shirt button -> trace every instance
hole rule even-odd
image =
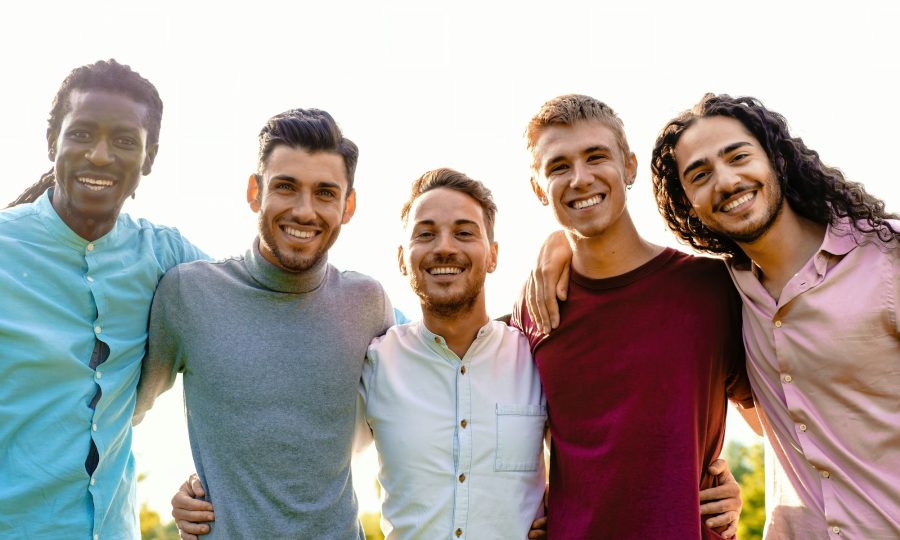
[[[460,369],[460,373],[464,375],[466,372],[467,371],[465,366],[462,366]]]
[[[93,283],[94,282],[94,278],[90,276],[87,276],[86,278],[89,283]]]
[[[807,425],[802,423],[799,426],[800,431],[802,432],[806,432],[807,430]]]
[[[782,326],[782,322],[780,320],[776,320],[774,323],[774,325],[776,328],[780,328]]]
[[[467,426],[467,420],[463,419],[460,423],[460,424],[462,428],[466,428]]]
[[[466,482],[465,481],[466,477],[465,474],[460,474],[458,478],[460,483]]]
[[[94,534],[93,539],[95,540],[99,540],[99,536],[98,534]]]
[[[791,375],[787,374],[788,375],[784,375],[783,380],[786,383],[791,383],[792,381],[793,380]]]
[[[831,476],[829,471],[822,471],[821,473],[822,477],[827,479]]]
[[[836,526],[835,526],[831,529],[834,534],[838,535],[842,532],[841,531],[840,527]]]
[[[94,332],[97,334],[100,334],[102,330],[103,329],[99,326],[95,326],[94,328]]]
[[[458,528],[459,529],[456,529],[455,533],[454,533],[456,537],[460,537],[461,536],[463,532],[462,529]]]
[[[90,481],[90,485],[93,486],[94,486],[96,482],[95,478],[91,478]]]
[[[96,432],[97,430],[98,429],[96,424],[94,424],[96,423],[92,424],[92,431]]]
[[[94,245],[93,243],[89,243],[87,246],[87,250],[89,251],[93,251],[94,249]]]
[[[96,372],[95,373],[95,379],[99,379],[98,380],[102,378],[102,373],[98,371]]]
[[[434,341],[436,344],[440,344],[440,338],[436,336],[435,335]]]

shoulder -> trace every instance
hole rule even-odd
[[[369,345],[368,350],[372,354],[377,355],[386,350],[391,350],[403,343],[408,343],[412,340],[416,339],[418,334],[418,322],[409,322],[392,326],[382,335],[374,338]]]
[[[0,210],[0,228],[5,229],[20,226],[28,226],[32,221],[28,219],[37,215],[37,209],[34,203],[27,203],[18,205],[13,207]]]
[[[732,286],[726,262],[719,258],[698,255],[694,255],[676,251],[668,263],[668,270],[674,275],[679,276],[688,283],[703,286]]]
[[[202,259],[208,259],[208,256],[186,239],[177,228],[169,226],[156,224],[142,218],[133,218],[125,213],[121,213],[117,221],[117,225],[121,230],[138,236],[144,241],[149,242],[154,250],[171,266],[181,263]]]
[[[342,271],[329,264],[327,270],[326,284],[331,293],[337,293],[344,299],[351,299],[356,306],[371,305],[378,308],[380,314],[382,313],[386,299],[386,294],[381,284],[373,278],[364,274],[354,271]]]
[[[216,282],[227,276],[240,272],[243,265],[244,256],[236,256],[217,261],[197,260],[186,262],[170,268],[164,275],[160,282],[158,292],[179,288],[196,288],[214,286]]]

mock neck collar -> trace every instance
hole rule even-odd
[[[259,251],[259,238],[257,237],[254,241],[245,258],[247,268],[252,277],[265,287],[275,291],[289,293],[305,293],[315,290],[323,283],[327,272],[327,254],[322,256],[312,267],[307,270],[299,272],[288,272],[277,267],[264,258]]]

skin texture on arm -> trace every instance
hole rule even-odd
[[[542,245],[535,268],[530,274],[526,286],[526,305],[530,316],[541,331],[546,334],[559,326],[559,310],[558,301],[565,301],[567,297],[569,277],[572,257],[572,251],[564,232],[556,231],[549,236]]]
[[[757,436],[764,436],[763,430],[759,416],[757,407],[746,409],[740,407],[736,407],[738,411],[748,425],[754,432]]]
[[[177,308],[174,304],[178,281],[176,269],[165,275],[160,282],[151,307],[147,351],[142,363],[141,377],[137,389],[136,405],[132,420],[132,425],[138,425],[159,395],[172,387],[178,372],[183,369],[183,364],[178,354],[178,345],[172,329],[178,327],[172,324],[171,313],[177,313]]]

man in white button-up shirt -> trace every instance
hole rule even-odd
[[[486,274],[495,270],[498,244],[493,240],[494,204],[489,191],[479,182],[451,169],[436,169],[417,179],[402,214],[406,235],[398,256],[401,272],[408,277],[421,302],[423,320],[393,327],[369,346],[360,389],[367,425],[371,430],[380,458],[379,479],[384,490],[382,529],[388,539],[434,538],[525,539],[533,520],[543,515],[542,499],[545,483],[543,447],[547,407],[526,338],[518,331],[487,316],[483,286]]]

